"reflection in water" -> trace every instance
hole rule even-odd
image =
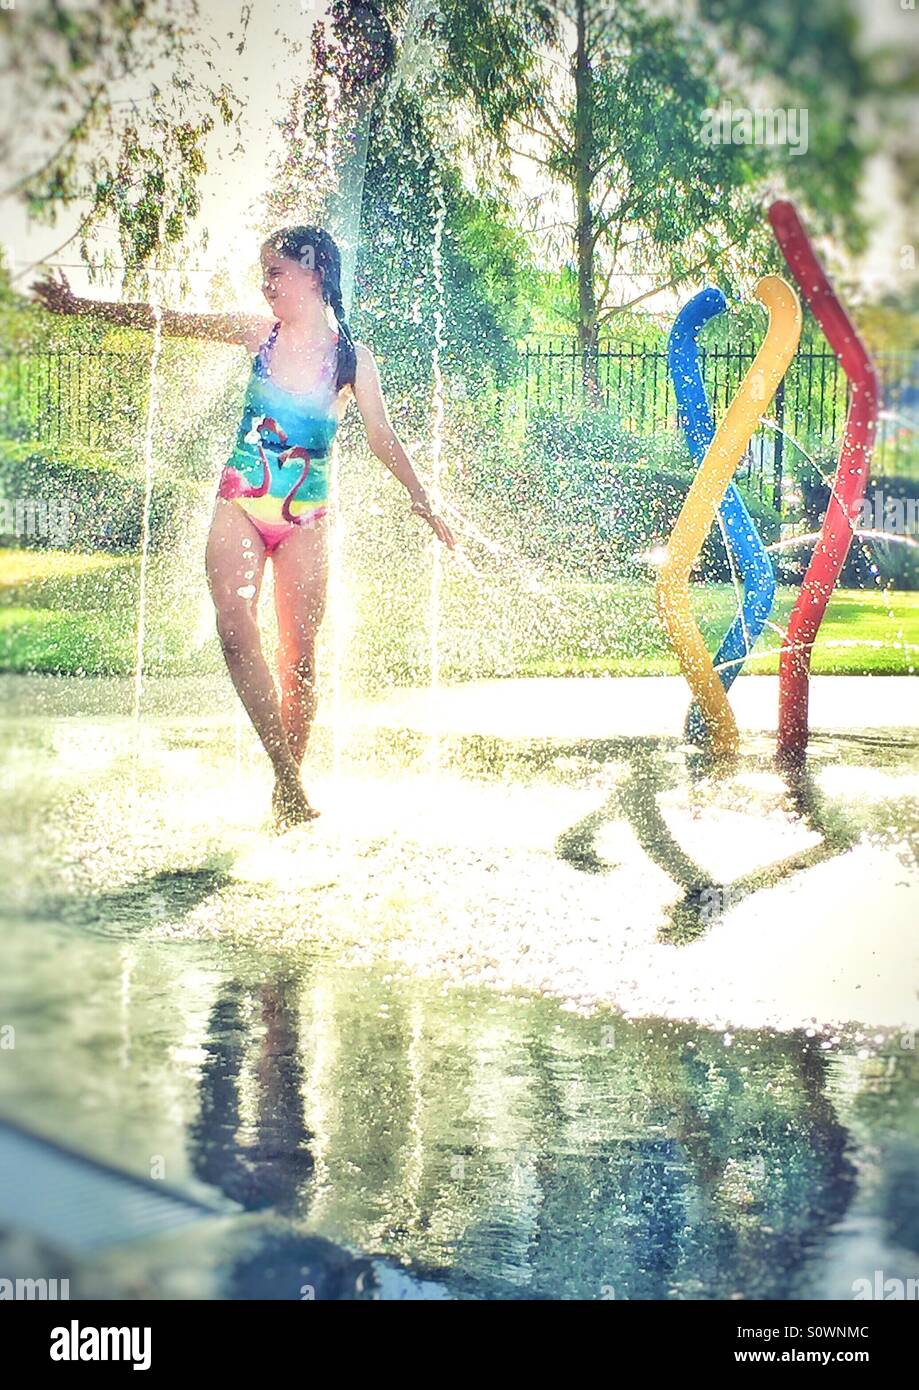
[[[445,1009],[416,1011],[391,987],[385,994],[385,1026],[370,1031],[355,1002],[381,998],[379,989],[339,999],[341,1010],[327,1019],[338,1039],[318,1096],[335,1096],[335,1124],[316,1134],[316,1166],[325,1174],[311,1213],[331,1237],[396,1257],[466,1294],[602,1298],[614,1287],[617,1297],[724,1296],[739,1290],[749,1296],[781,1296],[798,1278],[808,1250],[844,1212],[852,1196],[854,1171],[845,1156],[846,1137],[822,1091],[827,1060],[807,1038],[731,1040],[681,1027],[567,1019],[550,1006],[469,1002],[458,1025]]]
[[[200,1085],[200,1113],[188,1128],[196,1175],[250,1210],[270,1206],[285,1214],[297,1214],[297,1194],[312,1165],[303,1115],[303,1078],[297,1029],[298,979],[279,976],[245,992],[236,981],[223,985],[210,1014]],[[246,1045],[254,1027],[261,1035],[255,1075],[247,1082],[243,1072]]]
[[[868,1051],[856,1038],[830,1056],[820,1037],[746,1032],[727,1036],[684,1024],[574,1016],[550,1001],[435,988],[376,969],[343,971],[321,961],[299,964],[254,954],[136,942],[126,1030],[137,1041],[127,1056],[99,1047],[92,1018],[105,1019],[120,978],[110,943],[69,932],[50,953],[43,928],[25,925],[31,970],[17,973],[5,990],[3,1017],[30,1019],[31,1046],[15,1053],[2,1075],[2,1110],[55,1125],[58,1134],[143,1173],[151,1150],[164,1154],[169,1181],[215,1188],[252,1212],[269,1209],[283,1223],[235,1248],[186,1247],[188,1274],[216,1266],[219,1288],[241,1298],[264,1288],[270,1271],[278,1297],[301,1297],[299,1285],[319,1267],[327,1296],[374,1296],[375,1276],[345,1252],[383,1257],[459,1297],[797,1297],[820,1292],[813,1266],[831,1270],[836,1226],[858,1199],[857,1171],[875,1167],[867,1196],[887,1230],[887,1273],[898,1270],[896,1251],[915,1239],[915,1207],[902,1197],[916,1169],[915,1060],[901,1050],[883,1096],[863,1096],[865,1077],[897,1043]],[[30,1003],[60,967],[93,983],[92,1000],[74,992],[37,1014]],[[107,1104],[86,1118],[86,1102],[102,1088]],[[890,1133],[880,1165],[873,1145],[885,1125]],[[839,1112],[869,1105],[855,1127]]]

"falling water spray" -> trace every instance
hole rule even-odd
[[[352,0],[319,19],[321,41],[315,51],[323,56],[322,87],[326,136],[325,154],[331,185],[320,217],[340,248],[342,302],[346,317],[350,319],[371,117],[378,95],[393,67],[395,49],[389,25],[371,0]],[[332,674],[331,683],[333,766],[336,776],[340,773],[343,741],[342,679],[350,621],[350,609],[344,575],[346,524],[340,480],[340,444],[334,441],[330,463],[329,605],[332,634]]]
[[[154,470],[154,431],[157,417],[159,390],[158,369],[162,346],[162,321],[160,288],[155,279],[155,269],[147,269],[148,294],[154,320],[149,371],[149,388],[143,445],[144,486],[141,521],[141,547],[134,677],[133,716],[135,734],[134,747],[135,770],[138,753],[139,728],[144,684],[144,655],[150,539],[150,524]]]
[[[439,513],[442,508],[444,410],[444,389],[441,354],[445,344],[444,321],[444,295],[442,245],[446,211],[441,180],[436,167],[431,181],[435,207],[432,250],[432,275],[435,295],[434,310],[434,342],[432,350],[432,381],[431,499],[434,510]],[[436,698],[441,679],[441,632],[443,565],[442,545],[435,537],[432,543],[432,561],[429,618],[430,683],[432,699]],[[436,732],[431,739],[430,759],[433,769],[439,765],[439,740]]]

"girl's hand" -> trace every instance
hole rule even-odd
[[[35,296],[48,311],[57,313],[66,314],[74,312],[76,300],[70,289],[69,284],[63,270],[59,270],[60,281],[55,280],[49,273],[43,279],[33,283],[30,288]]]
[[[446,523],[432,511],[426,498],[414,500],[411,508],[412,512],[427,522],[439,540],[451,550],[455,548],[455,538]]]

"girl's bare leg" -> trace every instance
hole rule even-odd
[[[284,820],[288,823],[308,819],[313,814],[300,784],[298,766],[289,748],[274,681],[263,655],[257,621],[257,602],[265,565],[265,548],[260,536],[242,509],[231,501],[217,499],[206,549],[207,576],[216,611],[218,632],[232,682],[274,767],[276,783],[274,805],[277,812],[280,799],[284,803]]]
[[[282,541],[273,554],[275,601],[280,643],[280,677],[282,693],[281,714],[291,754],[298,766],[302,764],[317,704],[316,637],[325,609],[328,569],[327,523],[323,520],[315,525],[297,529]]]

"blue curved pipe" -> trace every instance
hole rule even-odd
[[[729,689],[765,625],[772,608],[776,586],[775,575],[765,547],[736,487],[730,484],[719,509],[733,562],[743,581],[744,593],[742,608],[722,640],[714,661],[724,688]],[[704,386],[698,356],[698,336],[707,321],[726,310],[725,296],[716,288],[707,288],[693,297],[678,314],[668,339],[668,365],[673,381],[679,415],[693,464],[700,465],[716,430]],[[699,707],[694,701],[687,714],[685,730],[688,740],[701,745],[708,733]]]

